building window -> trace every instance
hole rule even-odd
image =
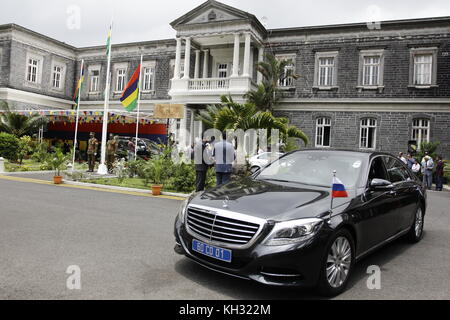
[[[126,69],[122,68],[118,69],[117,70],[116,87],[116,91],[121,92],[123,91],[125,87]]]
[[[99,83],[100,71],[98,70],[93,70],[91,71],[90,80],[90,90],[88,90],[92,93],[96,93],[99,92]]]
[[[380,56],[365,56],[363,59],[363,76],[362,78],[363,82],[363,86],[379,86],[380,84],[380,68],[381,60]]]
[[[319,118],[317,119],[316,130],[316,147],[330,147],[331,145],[331,119],[329,118]]]
[[[337,83],[337,60],[338,52],[317,52],[316,55],[315,65],[314,84],[314,88],[328,88],[335,87]]]
[[[359,89],[379,89],[383,87],[384,81],[384,50],[362,50],[360,53],[360,68],[358,86]]]
[[[377,124],[377,120],[371,118],[361,119],[360,138],[360,148],[363,149],[375,149],[376,147],[376,140]]]
[[[416,49],[411,49],[410,68],[410,86],[415,87],[429,88],[431,86],[435,86],[437,81],[437,48],[420,48]]]
[[[155,81],[155,68],[151,66],[148,66],[143,68],[143,91],[154,91]]]
[[[330,58],[319,58],[319,86],[332,86],[333,84],[334,62],[334,58],[332,57],[328,57]]]
[[[430,54],[419,54],[414,56],[414,85],[432,85],[432,74],[433,56]]]
[[[39,60],[33,58],[29,58],[28,60],[27,69],[27,81],[33,83],[37,83],[38,81],[39,64]]]
[[[286,88],[290,88],[295,87],[295,61],[296,57],[295,53],[290,55],[277,55],[276,58],[279,61],[287,61],[287,62],[284,68],[284,72],[280,80],[279,81],[279,87]]]
[[[53,67],[52,82],[52,87],[57,89],[61,89],[61,83],[62,79],[63,69],[61,66],[55,66]]]
[[[429,142],[430,140],[430,120],[426,119],[415,119],[413,120],[412,129],[412,140],[417,141],[417,145],[419,150],[420,150],[423,142]]]

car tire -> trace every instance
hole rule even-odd
[[[409,231],[406,236],[406,238],[409,242],[413,243],[417,243],[421,241],[423,237],[424,231],[423,233],[424,225],[424,211],[422,206],[418,206],[416,210],[414,221]]]
[[[321,296],[333,297],[338,295],[345,291],[355,263],[355,246],[353,237],[349,231],[345,229],[341,229],[331,237],[327,245],[325,255],[323,260],[318,284],[316,290]],[[340,279],[345,274],[345,280]],[[351,252],[347,252],[349,248]],[[340,254],[339,251],[343,251]]]

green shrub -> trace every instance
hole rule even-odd
[[[27,136],[22,136],[19,140],[19,145],[17,153],[18,159],[20,164],[22,165],[23,159],[31,153],[32,151],[31,143],[32,143],[31,137]]]
[[[49,146],[47,142],[43,142],[36,145],[33,151],[32,158],[34,160],[41,163],[45,163],[49,155],[47,151]]]
[[[434,159],[436,159],[438,154],[436,152],[439,146],[440,146],[440,142],[423,142],[421,146],[421,150],[416,154],[416,159],[418,159],[418,161],[421,161],[425,155],[426,152],[428,152],[428,155],[432,157]]]
[[[167,180],[166,184],[166,188],[174,191],[181,192],[189,193],[195,190],[196,173],[194,164],[179,163],[181,164],[175,164],[173,170],[173,174]]]
[[[1,134],[0,132],[0,157],[6,158],[7,159],[11,161],[16,161],[17,159],[17,154],[19,147],[19,139],[16,137],[14,135],[2,132]]]

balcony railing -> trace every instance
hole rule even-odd
[[[223,90],[228,90],[230,87],[230,79],[226,78],[209,78],[205,79],[193,79],[189,80],[189,85],[188,89],[194,91],[202,91]]]

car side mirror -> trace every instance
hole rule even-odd
[[[372,180],[370,184],[370,189],[374,191],[384,191],[392,189],[394,187],[392,183],[389,181],[382,179],[378,179],[376,178]]]

